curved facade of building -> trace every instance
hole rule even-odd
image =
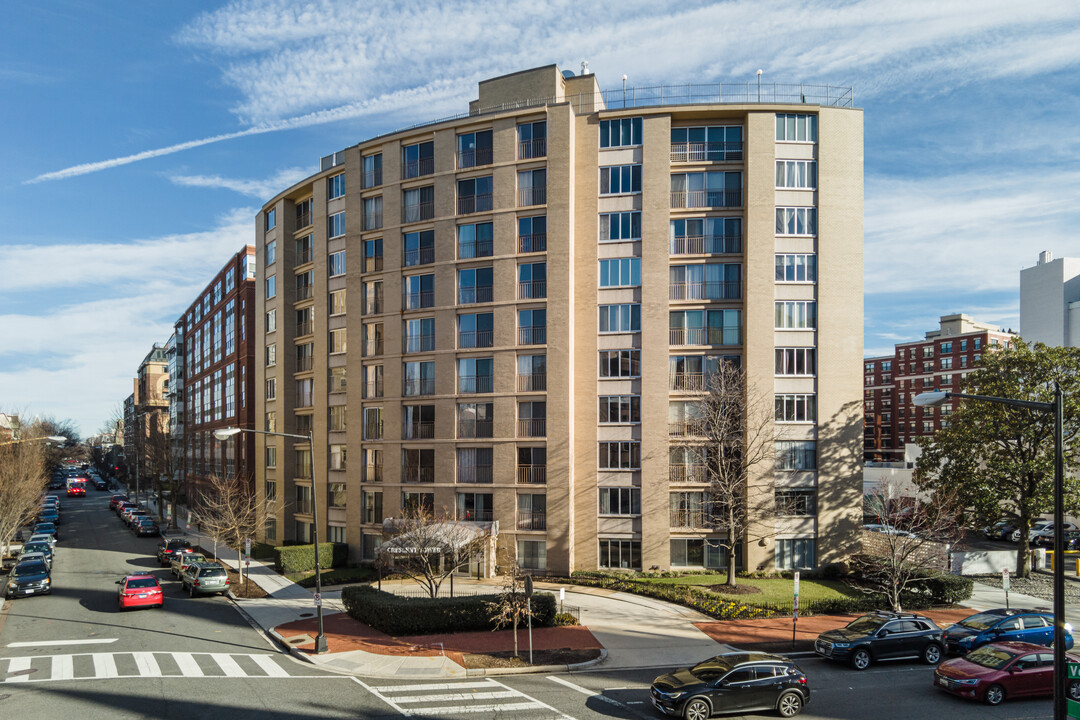
[[[862,112],[850,107],[850,91],[795,86],[791,91],[710,85],[600,93],[593,75],[574,76],[551,65],[484,81],[468,114],[367,140],[324,159],[322,171],[276,196],[257,217],[258,275],[256,334],[265,347],[256,363],[257,424],[281,432],[314,436],[314,474],[305,443],[258,436],[257,489],[277,500],[278,515],[267,529],[267,542],[310,539],[313,508],[318,510],[321,539],[347,542],[354,560],[372,560],[386,521],[417,504],[494,530],[498,553],[472,569],[488,572],[501,562],[560,573],[589,568],[720,567],[724,561],[699,455],[686,450],[700,440],[694,409],[712,367],[728,358],[742,363],[756,389],[775,396],[777,462],[750,479],[751,494],[776,497],[784,513],[763,515],[737,554],[743,567],[815,567],[846,554],[861,516],[862,194]]]

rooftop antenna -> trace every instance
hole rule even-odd
[[[763,71],[760,69],[758,69],[756,74],[757,76],[757,100],[760,104],[761,98],[761,78]]]
[[[583,60],[581,64],[581,75],[588,75],[589,73],[588,64],[588,60]]]

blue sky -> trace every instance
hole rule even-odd
[[[97,431],[129,393],[138,363],[229,257],[254,238],[253,214],[265,199],[317,169],[318,158],[381,132],[464,111],[481,79],[553,62],[576,71],[585,58],[603,87],[665,83],[753,81],[759,67],[765,81],[851,85],[865,116],[865,214],[866,354],[889,352],[895,341],[917,339],[945,313],[960,312],[1017,330],[1019,272],[1047,248],[1057,256],[1080,256],[1077,158],[1080,154],[1080,3],[980,0],[898,3],[894,0],[677,2],[543,0],[351,2],[285,0],[185,3],[43,1],[8,5],[0,37],[0,329],[0,410],[72,418],[86,435]]]

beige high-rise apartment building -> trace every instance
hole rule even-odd
[[[726,561],[709,518],[710,499],[703,465],[687,445],[701,444],[694,410],[711,370],[726,359],[742,363],[756,392],[775,397],[776,460],[750,478],[752,501],[776,499],[785,512],[762,514],[736,555],[746,569],[816,567],[849,553],[861,515],[861,429],[863,129],[848,88],[702,85],[601,92],[593,75],[565,73],[552,65],[484,81],[465,115],[369,139],[323,159],[322,170],[268,201],[257,219],[258,254],[256,416],[261,428],[314,437],[314,478],[306,441],[258,436],[257,490],[278,500],[267,541],[307,540],[317,508],[321,538],[347,542],[354,559],[373,559],[385,522],[419,503],[495,532],[499,559],[485,558],[472,573],[514,559],[524,568],[565,573],[574,569],[720,567]]]

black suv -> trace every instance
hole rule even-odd
[[[688,720],[705,720],[714,714],[734,712],[745,713],[774,709],[783,717],[795,717],[809,700],[810,691],[806,676],[792,660],[782,656],[758,652],[733,652],[714,657],[691,668],[683,668],[656,678],[651,686],[651,698],[654,706],[664,714],[684,717]]]
[[[877,611],[859,617],[843,628],[827,631],[819,635],[815,643],[816,653],[827,658],[849,662],[857,670],[864,670],[876,661],[912,658],[918,658],[929,664],[937,664],[942,658],[944,645],[943,632],[930,618],[911,613],[900,613]]]
[[[157,561],[163,566],[169,565],[177,552],[191,552],[191,544],[186,538],[174,536],[162,536],[157,548]]]

